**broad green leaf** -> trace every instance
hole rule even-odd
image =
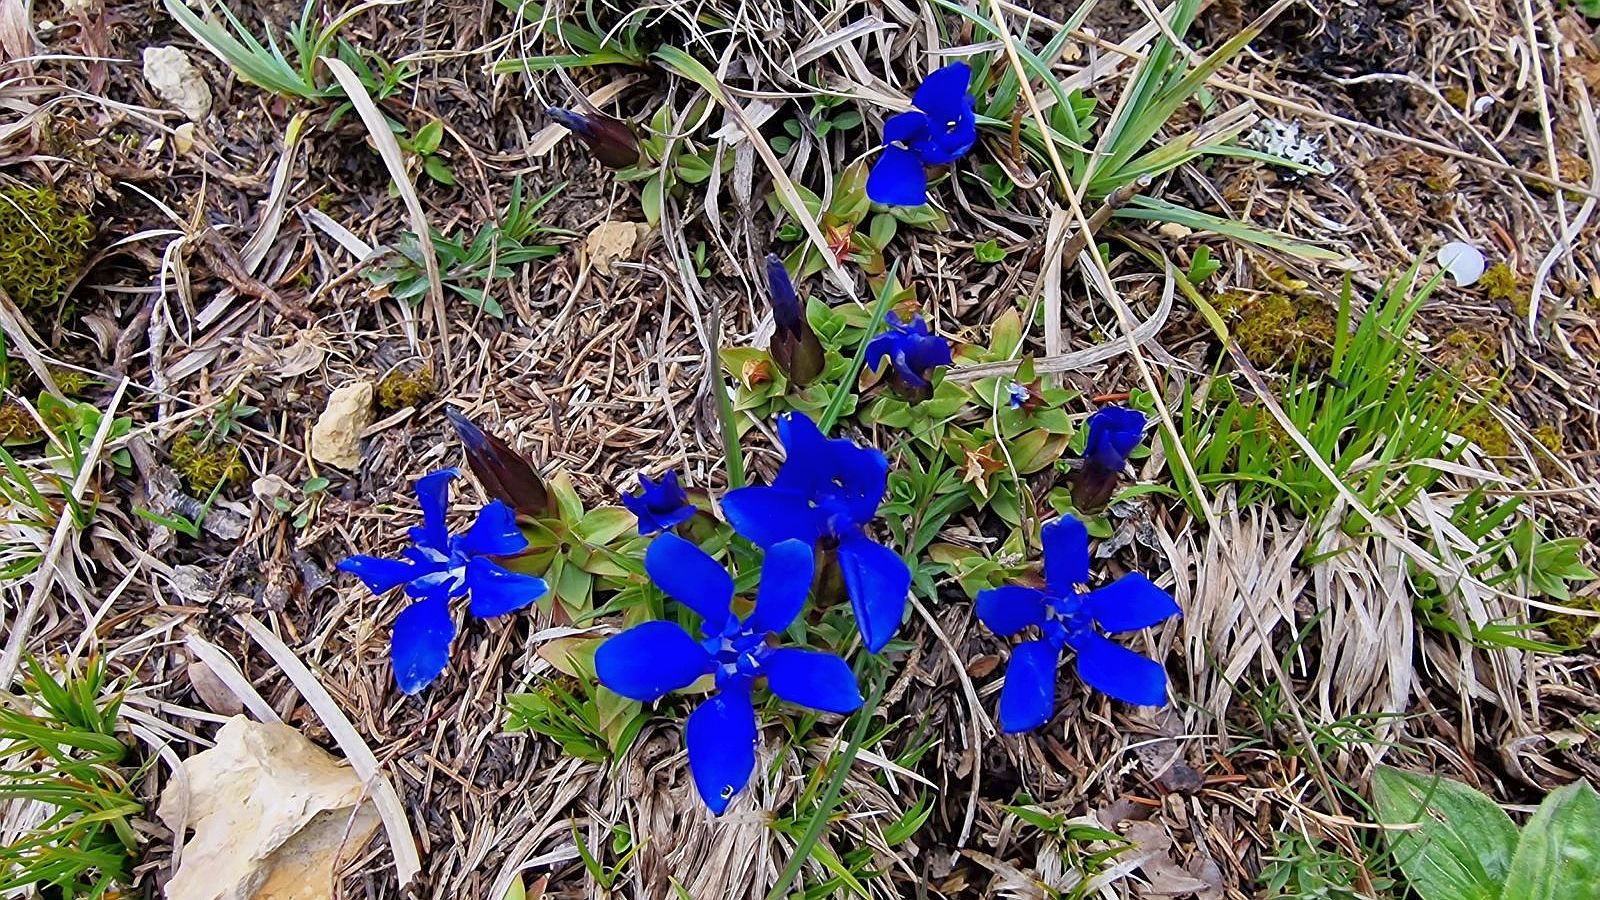
[[[1386,833],[1389,846],[1414,891],[1425,900],[1498,900],[1517,842],[1517,829],[1507,814],[1488,797],[1459,782],[1384,766],[1374,771],[1372,788],[1378,820],[1387,826],[1417,826],[1411,830],[1391,830]]]
[[[633,513],[625,508],[617,506],[598,507],[588,512],[577,525],[574,530],[580,537],[594,544],[607,545],[634,527],[637,520]]]
[[[1568,900],[1600,889],[1600,795],[1587,782],[1579,781],[1550,793],[1524,828],[1504,883],[1503,900]]]

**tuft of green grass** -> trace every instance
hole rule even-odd
[[[1415,289],[1416,267],[1391,280],[1352,330],[1352,287],[1347,279],[1332,326],[1326,369],[1320,378],[1296,369],[1283,380],[1280,393],[1285,414],[1340,477],[1379,515],[1392,514],[1437,481],[1441,473],[1418,462],[1457,459],[1464,448],[1451,438],[1470,410],[1439,399],[1457,393],[1439,383],[1448,376],[1429,369],[1401,338],[1437,284],[1435,279]],[[1241,503],[1264,501],[1281,503],[1303,518],[1318,519],[1333,508],[1339,493],[1266,411],[1220,374],[1186,397],[1178,424],[1181,443],[1203,485],[1234,484]],[[1176,486],[1199,514],[1195,491],[1181,468],[1171,470]]]
[[[395,298],[418,303],[429,289],[424,252],[434,252],[444,287],[496,318],[503,318],[504,310],[490,292],[495,282],[513,276],[513,266],[559,254],[559,246],[533,242],[538,235],[566,235],[571,233],[544,225],[536,216],[541,208],[566,187],[564,182],[530,202],[524,199],[521,177],[515,178],[507,208],[500,221],[481,225],[469,240],[462,236],[446,236],[436,231],[431,235],[431,248],[425,251],[415,233],[406,231],[382,261],[363,272],[376,285],[388,287]]]
[[[27,660],[28,673],[20,696],[10,695],[0,710],[0,756],[8,759],[8,768],[0,771],[0,799],[27,800],[41,804],[46,813],[43,820],[0,850],[0,892],[31,888],[46,896],[94,899],[108,896],[114,886],[129,884],[139,842],[130,820],[144,811],[130,784],[133,774],[125,769],[130,749],[116,734],[122,693],[106,684],[104,661],[96,657],[81,671],[68,671],[59,682],[34,659]]]

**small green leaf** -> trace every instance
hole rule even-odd
[[[457,182],[452,170],[446,162],[440,156],[426,156],[423,164],[425,173],[435,182],[448,186],[455,186]]]
[[[410,141],[411,148],[419,155],[427,156],[436,152],[441,145],[444,132],[442,120],[434,119],[422,127]]]
[[[678,157],[676,170],[678,177],[688,184],[699,184],[708,180],[712,173],[712,167],[710,163],[698,155],[685,154]]]
[[[1384,766],[1375,770],[1371,786],[1378,820],[1387,826],[1417,826],[1409,830],[1394,829],[1386,832],[1389,846],[1414,891],[1425,900],[1498,900],[1517,842],[1517,829],[1507,814],[1488,797],[1459,782]],[[1533,895],[1509,894],[1517,900],[1528,900]]]
[[[1002,261],[1007,257],[1007,252],[999,246],[995,239],[990,239],[974,247],[974,255],[979,262],[987,264],[994,264]]]
[[[1502,897],[1507,900],[1565,900],[1600,885],[1600,795],[1586,782],[1580,780],[1550,793],[1525,826],[1505,879]]]
[[[647,180],[643,189],[641,199],[641,205],[646,216],[647,224],[652,228],[657,227],[662,217],[664,209],[664,188],[662,175],[658,172]]]

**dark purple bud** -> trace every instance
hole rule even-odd
[[[553,107],[546,110],[549,116],[570,130],[585,143],[595,157],[602,165],[615,169],[622,169],[637,165],[640,159],[640,150],[637,136],[626,123],[596,112],[584,113]]]
[[[821,374],[825,361],[823,348],[807,320],[793,284],[782,260],[775,254],[769,253],[766,258],[769,289],[775,324],[775,330],[769,348],[771,356],[796,388],[804,386]]]
[[[1071,477],[1073,505],[1079,511],[1094,512],[1105,506],[1119,485],[1130,454],[1141,443],[1146,422],[1145,416],[1139,411],[1118,406],[1107,406],[1095,412],[1087,421],[1088,433],[1082,464]]]
[[[463,443],[469,468],[490,497],[504,501],[522,518],[533,519],[552,514],[550,495],[532,462],[500,438],[490,435],[454,408],[446,407],[445,412]]]

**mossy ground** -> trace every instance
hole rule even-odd
[[[0,285],[22,312],[37,323],[44,323],[56,314],[66,288],[80,273],[87,259],[95,231],[92,221],[84,211],[75,209],[51,187],[12,187],[0,191]],[[59,310],[69,314],[71,309]]]
[[[1319,299],[1300,293],[1235,291],[1216,296],[1211,303],[1225,320],[1247,358],[1259,368],[1286,371],[1316,372],[1326,369],[1332,358],[1335,315]]]
[[[171,463],[190,490],[198,494],[207,495],[221,482],[237,484],[243,482],[250,472],[243,462],[241,448],[235,445],[213,445],[203,432],[185,432],[174,439],[169,451]]]

